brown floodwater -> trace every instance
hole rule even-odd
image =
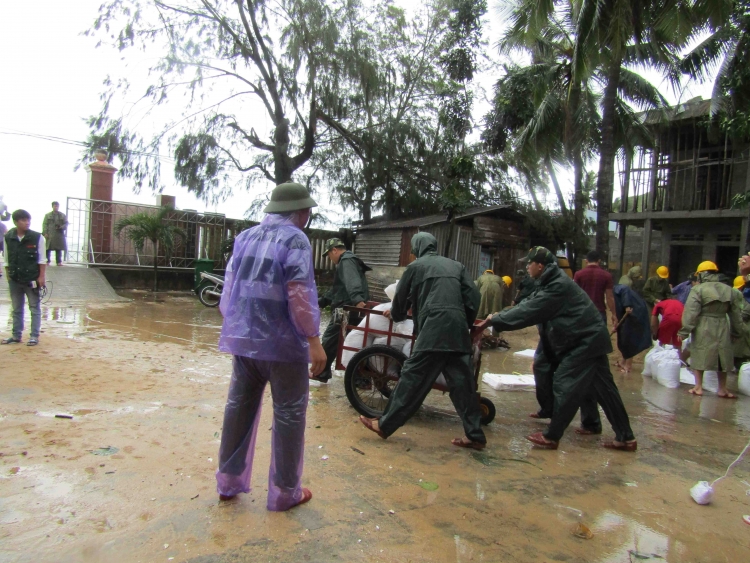
[[[693,483],[719,478],[750,438],[750,396],[732,402],[707,393],[702,399],[686,394],[687,386],[669,390],[640,375],[642,361],[636,361],[632,375],[614,374],[638,440],[637,454],[614,452],[599,447],[600,437],[581,437],[568,430],[557,452],[536,450],[523,437],[545,427],[526,416],[537,408],[533,390],[481,391],[497,406],[497,419],[486,428],[488,448],[480,454],[451,447],[449,439],[462,435],[461,425],[446,395],[434,391],[411,421],[385,442],[362,427],[347,401],[341,377],[322,387],[311,387],[307,423],[304,483],[315,495],[309,504],[281,514],[265,511],[271,405],[268,393],[259,433],[252,492],[228,503],[217,503],[214,475],[231,360],[216,349],[221,320],[218,310],[205,308],[190,294],[158,296],[131,291],[129,303],[45,307],[40,347],[2,346],[0,358],[0,561],[126,562],[349,561],[418,562],[577,561],[608,563],[652,560],[678,562],[750,561],[750,527],[741,518],[750,512],[750,459],[739,465],[731,476],[717,485],[713,504],[699,507],[688,495]],[[531,360],[512,354],[537,345],[534,328],[504,335],[513,349],[485,351],[482,372],[531,374]],[[579,523],[589,528],[594,537],[583,540],[572,533]],[[8,301],[0,301],[0,322],[8,317]],[[605,420],[604,439],[613,435]]]

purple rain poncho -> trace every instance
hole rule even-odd
[[[293,222],[291,218],[269,213],[258,226],[240,233],[235,241],[233,255],[227,267],[220,308],[224,318],[219,344],[220,351],[260,360],[292,362],[309,362],[308,338],[319,336],[320,317],[310,242],[306,236]]]
[[[228,265],[220,307],[224,318],[219,349],[233,354],[233,369],[224,416],[217,474],[217,493],[228,497],[249,492],[257,432],[265,385],[270,382],[273,401],[272,441],[267,504],[269,510],[286,510],[299,503],[303,495],[301,484],[304,456],[304,437],[308,396],[308,369],[309,349],[306,338],[318,336],[320,319],[310,243],[290,217],[268,214],[260,225],[237,236],[233,257]]]

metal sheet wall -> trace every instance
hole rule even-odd
[[[360,231],[357,235],[356,240],[357,256],[363,260],[368,266],[398,266],[401,248],[401,229],[388,229],[386,230],[370,230]]]
[[[466,227],[454,226],[454,231],[447,257],[459,261],[466,267],[469,274],[473,279],[478,276],[481,249],[480,245],[472,244],[472,228]],[[438,252],[442,255],[442,251],[445,245],[450,228],[450,224],[440,224],[426,227],[420,230],[431,233],[438,240]]]

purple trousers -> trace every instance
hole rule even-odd
[[[309,388],[308,367],[306,363],[294,363],[262,361],[234,355],[232,377],[225,409],[219,457],[219,468],[216,474],[218,494],[230,496],[249,492],[256,438],[265,386],[270,381],[274,409],[272,431],[271,460],[269,475],[267,509],[274,511],[288,510],[302,499],[301,477],[303,469],[304,437]]]

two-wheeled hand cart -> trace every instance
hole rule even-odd
[[[368,302],[364,308],[344,306],[336,364],[336,369],[345,370],[345,388],[348,399],[356,411],[367,417],[376,418],[381,416],[389,398],[398,381],[403,365],[407,358],[401,348],[390,345],[392,340],[398,342],[409,341],[413,344],[417,337],[394,332],[394,322],[389,318],[388,330],[379,330],[370,327],[370,320],[373,315],[384,316],[384,311],[372,309],[380,303]],[[470,332],[472,344],[472,360],[478,393],[481,388],[481,346],[482,334],[489,324],[488,320],[476,320]],[[489,399],[480,396],[481,423],[487,425],[492,421],[496,414],[495,406]],[[354,348],[343,344],[349,331],[358,331],[362,333],[362,348]],[[431,388],[444,393],[450,391],[442,376]],[[387,337],[385,345],[367,345],[370,335],[377,337]],[[341,362],[343,351],[356,352],[345,368]],[[358,324],[349,324],[350,316],[358,320]]]

